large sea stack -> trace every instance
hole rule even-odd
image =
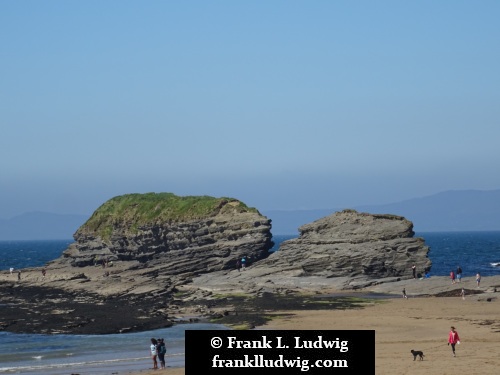
[[[96,210],[87,222],[80,227],[74,235],[75,242],[62,254],[74,267],[83,267],[92,265],[96,262],[138,261],[141,267],[161,267],[162,274],[175,275],[187,275],[233,268],[237,259],[246,256],[256,260],[267,257],[273,245],[270,220],[263,216],[254,208],[250,208],[240,201],[232,198],[217,198],[206,196],[190,196],[182,197],[169,193],[149,193],[118,196],[108,201]]]
[[[412,266],[415,265],[418,273],[422,275],[431,268],[431,262],[427,255],[430,249],[426,246],[423,238],[415,237],[412,222],[400,216],[385,214],[379,214],[359,213],[354,210],[345,210],[299,227],[300,236],[296,239],[288,240],[281,244],[279,251],[272,256],[266,263],[270,263],[281,269],[300,268],[303,275],[311,276],[336,277],[357,277],[361,276],[371,278],[402,277],[412,277]]]

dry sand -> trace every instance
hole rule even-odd
[[[382,375],[425,375],[468,374],[487,375],[500,373],[500,299],[494,295],[468,295],[464,301],[461,297],[416,297],[392,299],[374,303],[361,310],[299,311],[285,312],[292,315],[276,319],[260,329],[301,330],[313,329],[330,330],[376,330],[376,373]],[[461,339],[461,344],[456,347],[457,357],[452,356],[451,346],[447,346],[448,333],[452,325],[456,327]],[[186,372],[181,368],[156,371],[148,370],[134,373],[134,375],[148,375],[162,373],[170,375],[180,375]],[[423,361],[413,361],[410,349],[422,350],[426,356]],[[493,296],[489,303],[486,298]]]

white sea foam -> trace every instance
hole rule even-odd
[[[17,373],[30,372],[37,371],[47,373],[51,370],[78,367],[107,367],[122,363],[140,362],[148,360],[151,357],[145,356],[147,357],[138,357],[123,359],[114,359],[87,361],[63,363],[54,363],[42,365],[15,366],[5,367],[0,367],[0,374]],[[184,353],[174,353],[166,355],[168,357],[184,356]],[[33,358],[41,360],[42,356],[32,357]]]
[[[43,365],[20,366],[8,367],[0,367],[0,373],[16,372],[25,371],[35,371],[33,370],[45,371],[53,369],[84,366],[107,365],[115,363],[123,362],[123,359],[108,359],[110,360],[88,361],[82,362],[60,363],[55,363]],[[150,358],[148,357],[138,357],[136,358],[130,358],[126,361],[141,361]]]

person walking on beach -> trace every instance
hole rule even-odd
[[[402,294],[403,298],[407,299],[408,298],[406,293],[406,289],[404,288],[403,287]]]
[[[478,273],[476,274],[476,278],[477,288],[481,287],[480,286],[481,277],[480,273]]]
[[[455,345],[458,344],[460,344],[460,339],[458,333],[455,329],[455,327],[451,326],[451,330],[449,333],[448,341],[448,345],[451,345],[453,354],[453,357],[456,357],[455,349]]]
[[[417,265],[413,264],[412,269],[413,278],[416,279],[416,266]]]
[[[458,283],[462,282],[461,281],[462,275],[462,270],[460,266],[458,266],[456,270],[456,278]]]
[[[12,274],[14,270],[14,268],[12,267],[10,267],[10,274]]]
[[[163,338],[160,339],[158,339],[158,344],[157,348],[158,356],[160,363],[160,368],[162,369],[166,369],[165,362],[166,346]]]
[[[247,269],[246,268],[246,259],[244,256],[241,260],[241,265],[243,270]]]
[[[450,277],[453,285],[454,283],[455,285],[455,275],[454,271],[452,271],[450,273]]]
[[[238,259],[236,263],[236,266],[239,273],[241,268],[241,263],[239,259]]]
[[[20,281],[21,279],[21,271],[18,271],[17,276],[17,280]]]
[[[153,369],[158,369],[157,356],[157,347],[158,343],[156,339],[155,338],[151,338],[151,343],[150,347],[151,357],[153,361]]]
[[[461,296],[464,301],[465,299],[465,290],[463,287],[461,291]]]

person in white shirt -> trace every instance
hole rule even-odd
[[[151,338],[151,345],[150,347],[151,357],[153,361],[153,369],[158,369],[157,356],[157,347],[158,343],[156,339],[155,338]]]

